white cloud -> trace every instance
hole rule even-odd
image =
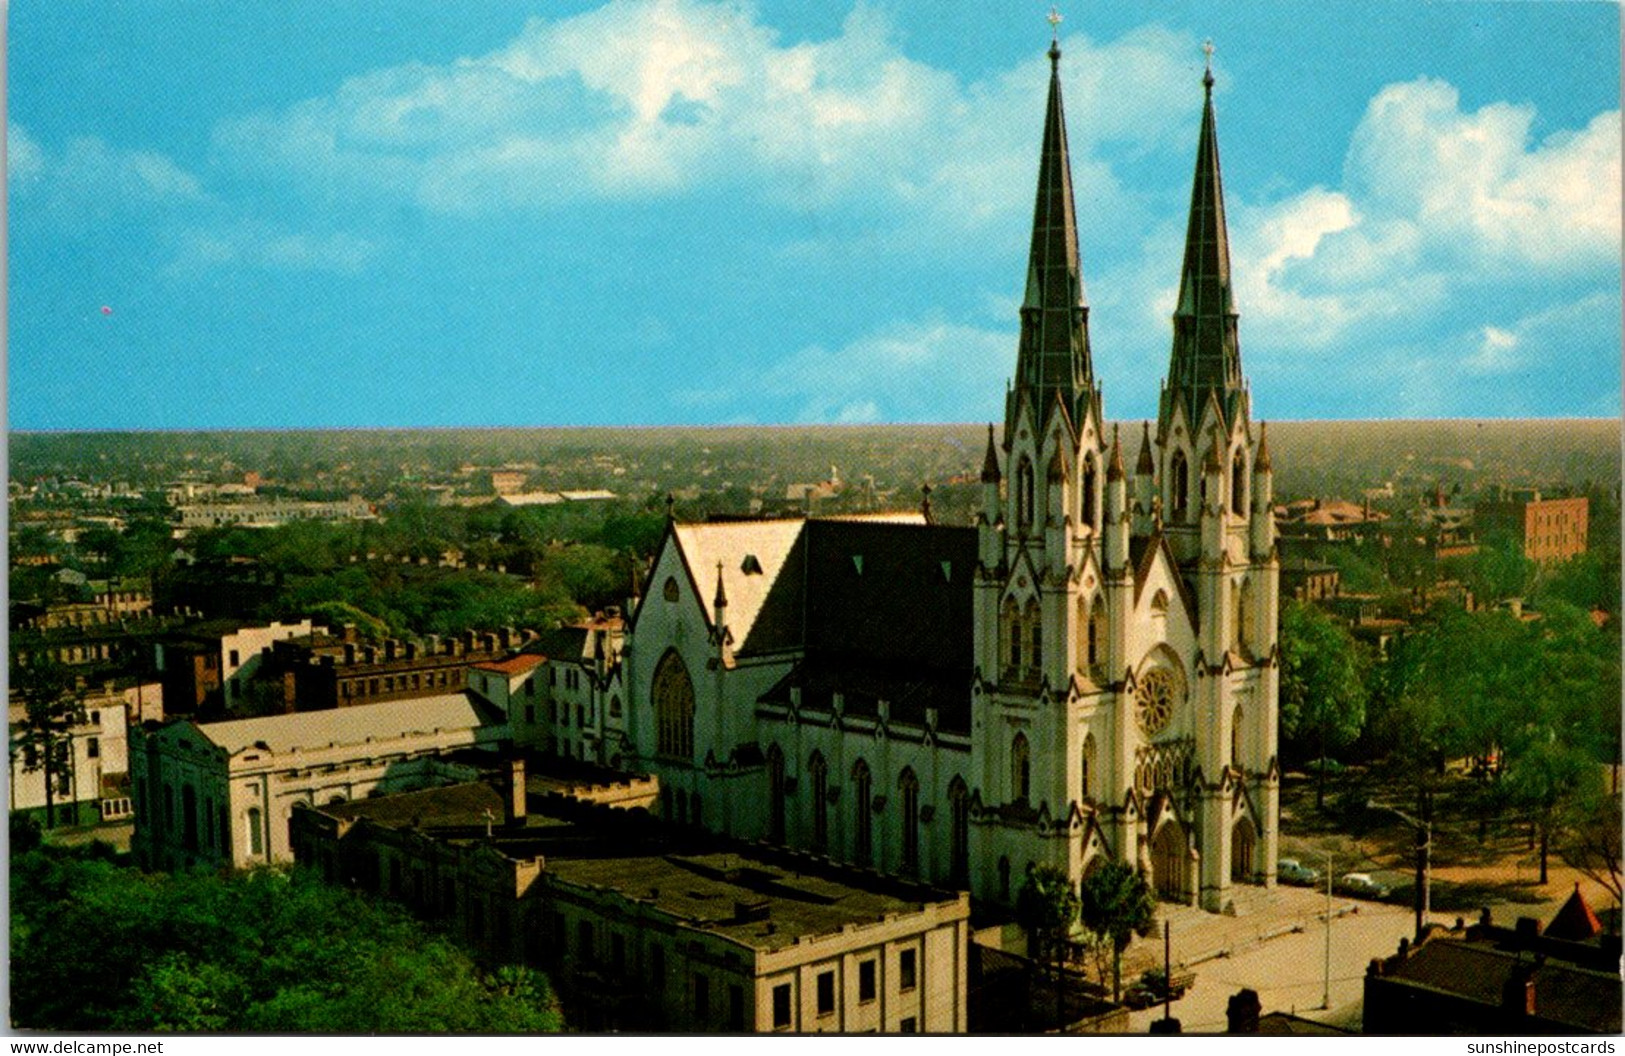
[[[340,274],[358,273],[376,251],[369,241],[342,232],[320,235],[286,230],[278,225],[254,221],[239,221],[215,226],[186,228],[175,236],[172,257],[166,269],[169,274],[176,275],[225,266],[245,266],[284,271],[316,271]]]
[[[987,407],[988,394],[1000,391],[1015,357],[1015,332],[979,328],[938,320],[899,322],[833,350],[817,346],[806,347],[768,369],[750,389],[753,395],[785,401],[788,417],[804,423],[907,422],[954,420],[979,414]]]
[[[207,200],[197,178],[160,153],[115,147],[99,137],[78,137],[54,152],[38,142],[21,125],[7,128],[7,168],[10,187],[35,210],[79,224],[96,223],[114,215],[147,212]]]
[[[38,182],[44,173],[45,161],[43,150],[21,125],[11,124],[6,128],[6,167],[8,184],[15,189],[29,188]]]
[[[1031,181],[1038,119],[1032,104],[1048,72],[1040,53],[1014,69],[971,84],[903,55],[884,16],[860,5],[831,39],[785,45],[748,7],[689,0],[610,0],[604,7],[562,20],[531,20],[512,42],[489,54],[438,66],[408,65],[352,77],[329,95],[228,123],[217,130],[217,144],[236,163],[291,174],[316,193],[336,196],[378,191],[441,212],[483,212],[551,206],[585,198],[637,198],[723,187],[805,211],[858,205],[883,218],[901,207],[959,230],[1024,212],[1027,205],[1009,191]],[[1189,72],[1172,57],[1189,54],[1195,43],[1151,27],[1106,44],[1067,40],[1066,88],[1083,118],[1074,122],[1073,143],[1079,198],[1123,198],[1109,170],[1090,154],[1102,140],[1149,144],[1167,136],[1190,112]],[[1110,97],[1112,106],[1091,105],[1088,99]]]

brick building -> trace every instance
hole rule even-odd
[[[354,628],[347,626],[336,635],[319,630],[272,644],[262,677],[273,684],[266,697],[279,701],[283,711],[315,711],[458,692],[469,687],[469,670],[475,665],[505,661],[536,635],[532,631],[518,632],[510,628],[484,633],[468,632],[454,636],[429,635],[420,640],[388,639],[380,643],[361,642]]]
[[[1479,504],[1474,511],[1480,537],[1502,531],[1517,539],[1526,557],[1541,564],[1557,563],[1585,553],[1588,539],[1589,501],[1587,497],[1542,498],[1538,491],[1513,491],[1503,493],[1496,501]]]

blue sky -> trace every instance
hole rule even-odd
[[[1048,4],[655,0],[568,2],[281,0],[276,3],[20,0],[8,16],[8,422],[13,429],[977,421],[998,417],[1011,368],[1047,74]],[[1210,36],[1244,362],[1263,418],[1618,416],[1621,390],[1620,7],[1609,2],[1120,2],[1062,4],[1063,72],[1095,356],[1110,417],[1150,416],[1164,370],[1201,101],[1201,42]]]

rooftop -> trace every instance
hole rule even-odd
[[[465,692],[310,712],[304,712],[202,724],[197,727],[203,736],[231,754],[258,745],[266,750],[279,753],[334,745],[393,740],[438,730],[471,729],[500,721],[476,704],[471,695]]]

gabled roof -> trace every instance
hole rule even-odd
[[[325,710],[194,725],[198,735],[231,754],[260,745],[270,752],[282,753],[305,749],[399,739],[415,733],[474,728],[499,723],[500,719],[477,705],[471,695],[466,692]]]
[[[802,519],[786,519],[684,524],[674,523],[671,530],[688,571],[695,597],[703,602],[715,593],[718,562],[722,565],[723,584],[728,601],[727,621],[734,640],[741,649],[747,646],[758,617],[776,585],[806,522]],[[651,585],[650,592],[658,590],[658,585]],[[708,624],[712,613],[706,612]]]
[[[475,670],[494,672],[511,676],[524,673],[546,661],[546,656],[529,653],[516,655],[500,661],[487,661],[472,665]]]
[[[1547,937],[1577,941],[1586,941],[1602,933],[1603,929],[1600,921],[1585,900],[1576,881],[1574,891],[1550,922],[1544,933]]]

